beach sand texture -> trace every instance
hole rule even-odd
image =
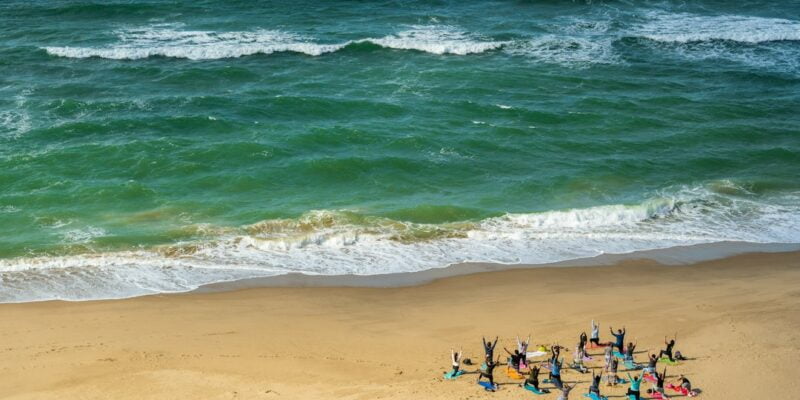
[[[463,346],[466,358],[481,359],[481,336],[501,336],[497,351],[513,348],[515,335],[533,334],[533,344],[557,342],[572,349],[593,318],[601,324],[601,340],[609,340],[608,326],[627,328],[629,338],[638,340],[640,350],[658,351],[665,335],[678,334],[676,349],[692,359],[667,369],[670,381],[685,373],[705,399],[800,399],[795,361],[800,345],[800,253],[751,254],[681,266],[664,266],[652,261],[626,261],[616,266],[520,269],[453,277],[414,287],[390,288],[261,288],[226,292],[152,296],[121,300],[70,303],[52,302],[0,305],[0,399],[299,399],[322,398],[369,399],[488,399],[557,398],[556,394],[537,396],[523,390],[498,367],[495,374],[502,390],[490,394],[475,384],[476,374],[467,374],[454,381],[444,381],[441,374],[449,368],[449,348]],[[571,397],[580,398],[588,390],[590,376],[565,369],[564,381],[579,382]],[[627,385],[600,388],[603,394],[622,399]]]

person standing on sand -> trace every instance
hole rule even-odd
[[[615,342],[614,346],[617,347],[619,352],[622,353],[623,351],[624,342],[624,338],[626,333],[625,327],[622,328],[624,329],[618,329],[616,334],[610,326],[610,328],[611,334],[616,338],[616,342]]]
[[[613,358],[613,346],[611,343],[607,343],[604,352],[605,366],[606,372],[609,369],[611,362]]]
[[[483,345],[487,362],[493,359],[494,359],[494,349],[497,343],[498,339],[498,337],[495,338],[494,342],[487,342],[485,338],[486,337],[482,338],[483,342]]]
[[[599,327],[598,323],[597,325],[593,319],[591,322],[591,332],[590,343],[591,343],[598,347],[600,346],[599,337]]]

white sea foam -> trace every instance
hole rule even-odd
[[[484,261],[506,263],[545,263],[598,255],[722,241],[743,241],[759,243],[800,243],[800,193],[791,193],[765,201],[728,182],[717,182],[707,187],[685,188],[661,194],[640,204],[599,206],[590,208],[525,214],[510,214],[481,221],[434,225],[416,224],[374,217],[352,218],[353,213],[325,211],[311,212],[296,220],[271,220],[239,228],[211,229],[213,239],[148,250],[55,257],[23,258],[0,260],[0,302],[64,299],[72,300],[125,297],[162,292],[186,291],[207,283],[296,272],[314,275],[360,274],[367,275],[425,270],[465,261]]]
[[[594,64],[607,64],[614,63],[619,61],[613,50],[613,42],[610,38],[569,36],[546,34],[527,40],[514,42],[506,47],[506,52],[512,55],[530,58],[535,61],[566,66],[586,66]]]
[[[403,31],[395,35],[391,35],[380,38],[372,38],[363,40],[386,48],[421,51],[434,54],[448,54],[463,55],[481,53],[491,50],[498,49],[503,46],[506,42],[485,40],[460,30],[454,27],[433,25],[434,26],[415,26],[408,30]]]
[[[205,60],[233,58],[257,54],[268,54],[284,52],[292,52],[315,56],[337,51],[351,44],[368,42],[379,46],[393,49],[416,50],[436,54],[448,54],[463,55],[483,52],[501,47],[503,42],[483,41],[453,27],[439,26],[414,26],[399,33],[378,38],[368,38],[337,43],[319,43],[310,38],[291,33],[273,30],[240,31],[226,32],[182,30],[170,26],[159,25],[143,28],[117,31],[119,42],[103,47],[94,47],[52,46],[43,48],[51,55],[72,58],[83,58],[96,57],[110,59],[125,59],[132,60],[158,56],[196,60]]]
[[[653,12],[646,15],[647,21],[633,30],[632,33],[637,36],[660,42],[681,43],[712,41],[729,41],[754,44],[759,43],[779,41],[800,41],[800,21],[784,19],[734,15],[705,16],[681,13],[675,13]]]

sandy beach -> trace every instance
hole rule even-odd
[[[601,323],[601,340],[610,340],[609,326],[627,328],[629,338],[638,340],[639,349],[657,351],[666,335],[678,334],[676,348],[691,359],[667,369],[670,381],[685,373],[706,399],[767,399],[800,397],[794,358],[800,349],[800,252],[749,254],[689,265],[667,266],[646,260],[625,261],[615,266],[519,269],[451,277],[412,287],[388,288],[317,287],[309,288],[255,288],[224,292],[150,296],[123,300],[83,302],[49,302],[0,305],[0,399],[279,399],[338,398],[357,399],[485,399],[556,398],[556,393],[538,397],[517,387],[520,381],[507,378],[502,365],[495,372],[502,389],[492,394],[475,385],[475,374],[467,374],[454,381],[444,381],[441,374],[449,367],[449,348],[463,346],[466,358],[481,359],[480,336],[501,337],[497,348],[513,348],[515,335],[532,334],[534,344],[559,343],[573,349],[581,331],[588,331],[591,318]],[[565,382],[579,382],[571,397],[578,398],[588,390],[590,375],[570,370],[564,373]],[[627,385],[601,390],[611,398],[622,398]]]

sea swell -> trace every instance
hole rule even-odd
[[[206,239],[144,249],[71,255],[14,258],[0,261],[0,302],[19,302],[55,299],[76,300],[129,297],[154,293],[187,291],[204,284],[247,278],[279,275],[293,272],[314,275],[370,275],[420,271],[468,261],[541,264],[612,253],[621,253],[686,245],[731,241],[762,243],[800,243],[800,193],[786,194],[768,202],[726,181],[721,181],[700,187],[684,187],[662,193],[642,203],[627,205],[620,204],[533,213],[513,213],[476,220],[440,223],[416,223],[351,211],[312,211],[297,218],[268,220],[240,227],[201,226]],[[81,237],[82,242],[91,241],[91,237]]]

